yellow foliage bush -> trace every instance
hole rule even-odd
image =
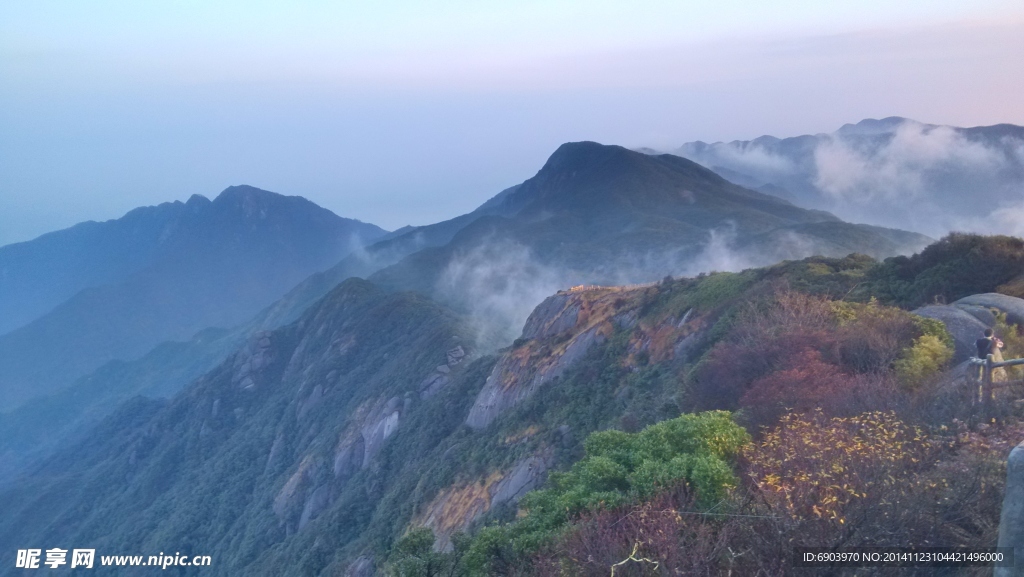
[[[748,472],[754,485],[774,510],[783,511],[796,520],[819,519],[844,523],[845,510],[851,502],[905,481],[899,478],[901,473],[921,462],[928,447],[928,440],[920,430],[906,425],[891,412],[871,412],[848,418],[828,418],[819,410],[807,415],[791,413],[784,416],[777,427],[767,433],[759,444],[749,446],[746,455],[749,465]]]
[[[940,372],[953,356],[953,350],[934,335],[926,334],[914,340],[913,345],[903,351],[903,356],[894,363],[896,373],[902,383],[912,388],[916,388]]]

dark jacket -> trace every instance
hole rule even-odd
[[[987,358],[988,355],[994,353],[995,346],[995,342],[993,338],[984,337],[976,340],[976,345],[978,353],[978,358],[983,359]]]

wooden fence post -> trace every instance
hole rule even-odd
[[[986,357],[984,366],[982,387],[983,401],[983,412],[986,424],[990,424],[993,413],[993,370],[994,356],[990,354]]]

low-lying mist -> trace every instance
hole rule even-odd
[[[674,152],[716,170],[736,183],[783,196],[801,206],[829,210],[845,220],[912,230],[937,238],[955,230],[985,233],[1022,234],[1024,210],[1024,130],[1010,127],[1005,130],[969,129],[929,125],[906,119],[888,119],[847,126],[833,133],[782,140],[770,137],[716,144],[689,143]]]
[[[440,301],[468,314],[476,332],[478,345],[482,351],[493,351],[508,345],[519,336],[528,316],[543,300],[559,291],[581,284],[612,285],[642,284],[659,281],[667,276],[689,277],[712,272],[736,272],[747,269],[834,251],[811,238],[788,231],[773,239],[772,247],[741,245],[734,225],[728,225],[708,232],[705,242],[698,245],[675,247],[667,250],[625,255],[587,270],[544,261],[523,243],[503,238],[491,238],[470,250],[456,254],[448,263],[436,284],[434,296]]]

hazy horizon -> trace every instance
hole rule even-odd
[[[830,132],[859,119],[903,116],[927,123],[965,126],[1024,122],[1023,77],[1012,72],[1024,56],[1024,6],[994,0],[965,6],[952,2],[865,3],[835,7],[800,1],[764,6],[730,2],[711,9],[654,2],[617,7],[611,4],[529,3],[512,10],[485,3],[449,3],[427,7],[405,2],[343,8],[318,2],[290,4],[193,3],[170,8],[107,2],[87,7],[68,2],[12,2],[0,7],[0,217],[0,246],[86,221],[118,218],[133,207],[203,195],[211,198],[229,185],[248,184],[284,194],[303,196],[341,215],[393,229],[439,221],[469,211],[497,192],[532,176],[560,143],[582,140],[668,149],[696,139],[709,142]]]

